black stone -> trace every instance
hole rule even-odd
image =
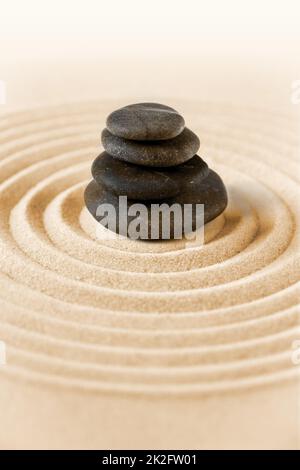
[[[97,183],[104,186],[118,195],[126,195],[130,199],[148,200],[155,199],[159,200],[176,196],[192,185],[198,184],[208,175],[209,169],[207,165],[201,158],[196,155],[189,161],[175,167],[167,168],[155,168],[141,167],[136,165],[121,161],[110,156],[107,152],[102,152],[93,163],[92,168],[92,174]]]
[[[108,116],[106,123],[108,129],[113,135],[127,139],[136,140],[163,140],[173,138],[180,134],[184,128],[185,122],[182,116],[174,109],[164,105],[155,103],[139,103],[126,106],[115,111]]]
[[[159,202],[170,206],[175,203],[179,203],[182,207],[185,204],[192,204],[194,208],[196,204],[204,204],[204,224],[215,218],[223,212],[227,204],[227,195],[225,187],[220,177],[214,171],[209,170],[208,176],[201,181],[201,183],[192,181],[187,187],[185,191],[174,197]],[[99,185],[94,180],[90,182],[85,191],[85,202],[89,211],[97,221],[101,223],[102,217],[97,216],[96,212],[99,205],[108,203],[113,205],[116,211],[118,222],[119,204],[119,199],[117,195],[107,189],[103,186]],[[121,227],[117,223],[116,232],[124,236],[129,236],[127,231],[129,223],[137,217],[128,215],[128,224],[123,232]],[[171,217],[170,232],[170,238],[174,238],[174,221]],[[151,239],[151,218],[149,215],[148,222],[149,233],[147,237],[140,239]],[[127,199],[128,208],[137,203],[137,201]],[[196,230],[196,221],[195,212],[193,212],[193,230]],[[149,210],[153,201],[143,202]],[[161,227],[159,229],[159,238],[162,238]],[[180,228],[183,234],[183,228],[180,223]],[[150,216],[150,209],[148,213]]]
[[[154,167],[168,167],[178,165],[187,161],[193,157],[198,151],[200,146],[200,142],[197,136],[190,130],[186,128],[176,137],[168,140],[139,142],[125,139],[112,135],[107,128],[103,130],[101,138],[104,149],[111,155],[116,158],[138,165]]]

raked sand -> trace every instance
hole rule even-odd
[[[201,141],[200,153],[221,176],[229,191],[229,205],[225,213],[207,226],[204,246],[186,246],[181,242],[156,243],[97,239],[97,224],[84,207],[83,191],[90,178],[90,165],[100,151],[99,138],[107,114],[117,105],[111,102],[92,102],[84,104],[64,105],[5,115],[0,119],[0,338],[7,346],[7,365],[0,367],[0,448],[100,448],[104,449],[171,448],[298,448],[300,435],[299,370],[292,362],[294,341],[299,340],[299,202],[299,135],[296,122],[290,117],[265,111],[205,103],[178,103],[177,107]]]

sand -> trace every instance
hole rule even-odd
[[[153,448],[245,449],[250,448],[292,449],[299,447],[299,369],[292,363],[292,345],[299,337],[299,172],[299,135],[296,121],[290,116],[255,109],[205,103],[178,103],[177,107],[203,142],[200,153],[221,176],[229,191],[229,205],[224,214],[206,227],[204,246],[188,247],[178,241],[163,243],[97,240],[95,222],[83,205],[83,191],[90,178],[90,164],[100,150],[99,135],[107,114],[116,107],[116,102],[95,102],[35,109],[4,115],[0,121],[0,337],[7,345],[7,365],[0,367],[0,448]]]

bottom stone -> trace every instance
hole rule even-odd
[[[94,180],[90,182],[85,191],[85,203],[89,211],[97,221],[111,230],[119,234],[133,239],[148,240],[155,240],[179,238],[187,234],[186,230],[195,231],[202,225],[214,219],[224,211],[227,205],[227,195],[225,187],[218,174],[210,170],[208,176],[199,184],[190,184],[186,190],[175,197],[157,201],[156,200],[138,201],[120,197],[97,184]],[[201,209],[199,205],[203,205],[204,213]]]

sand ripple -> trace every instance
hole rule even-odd
[[[299,203],[299,172],[296,167],[299,144],[295,123],[283,116],[206,104],[193,105],[187,118],[204,143],[201,154],[221,176],[228,188],[229,206],[223,215],[207,226],[205,246],[185,248],[181,242],[151,243],[125,240],[121,242],[95,239],[96,223],[84,207],[83,191],[90,178],[90,165],[98,152],[99,133],[106,115],[113,107],[109,104],[88,103],[36,110],[10,115],[0,119],[0,338],[8,344],[8,365],[2,373],[33,381],[88,390],[148,394],[196,394],[250,387],[294,379],[297,370],[291,361],[291,347],[299,329]]]

